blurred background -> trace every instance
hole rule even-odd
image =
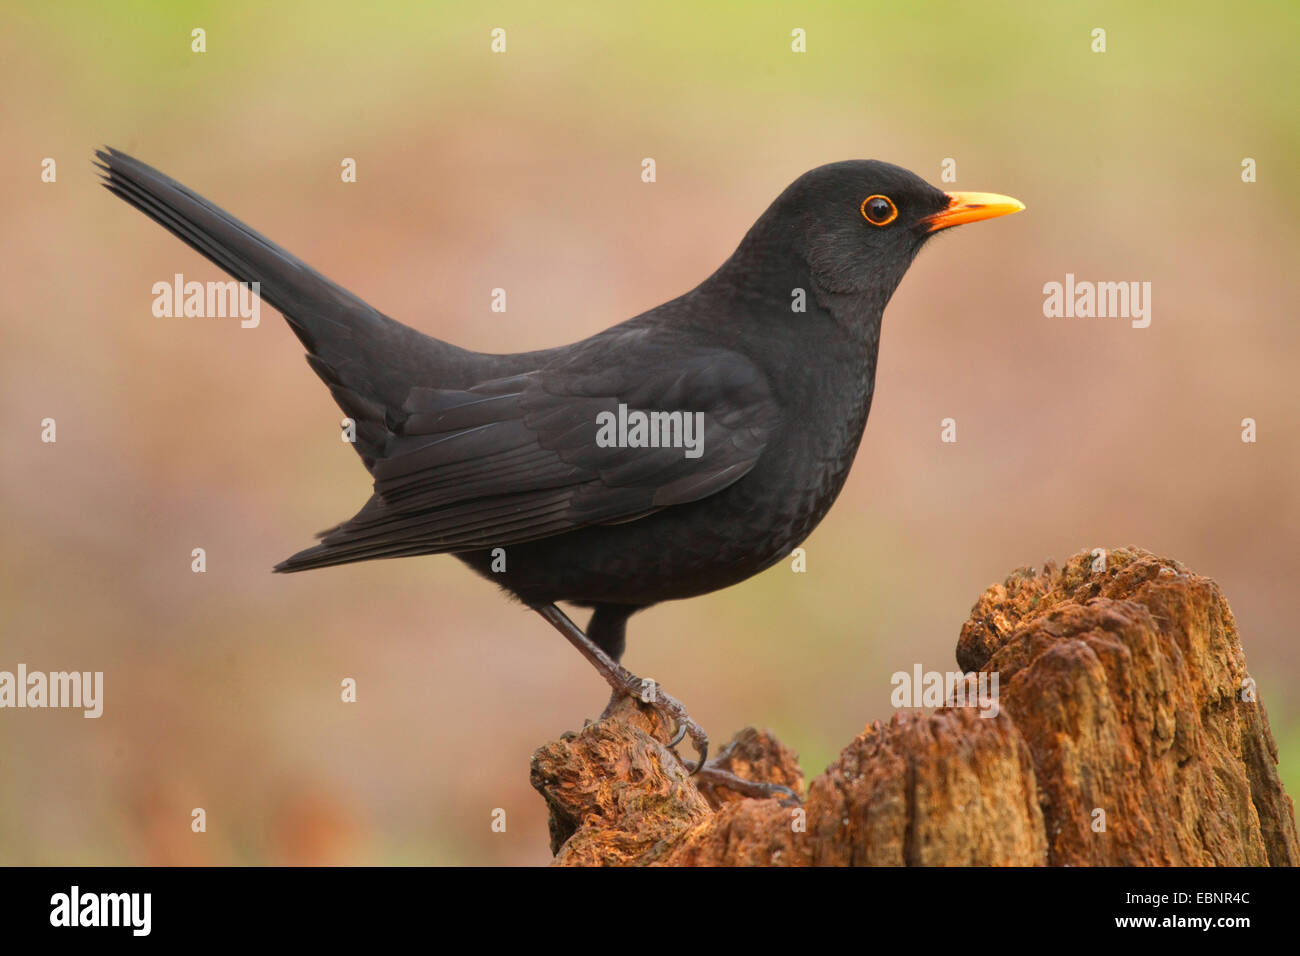
[[[421,330],[480,351],[519,351],[577,340],[689,289],[712,271],[784,185],[809,168],[843,158],[886,158],[948,188],[1007,192],[1028,204],[1025,214],[944,234],[919,256],[887,311],[874,406],[855,469],[839,502],[807,543],[807,574],[783,564],[727,592],[655,608],[632,620],[626,663],[682,699],[719,745],[746,723],[773,728],[814,776],[872,719],[888,719],[892,672],[952,668],[956,635],[978,593],[1013,570],[1096,547],[1139,545],[1216,579],[1230,599],[1293,794],[1300,793],[1300,655],[1295,632],[1300,555],[1296,180],[1300,7],[1283,2],[1058,5],[1023,1],[996,5],[819,3],[222,3],[6,4],[0,31],[3,335],[0,362],[0,669],[105,671],[104,717],[26,709],[0,712],[0,863],[325,863],[543,864],[549,859],[544,804],[527,784],[530,753],[604,707],[605,685],[546,624],[447,557],[379,562],[280,577],[269,569],[364,502],[370,481],[338,430],[340,415],[279,315],[267,307],[256,330],[232,320],[154,318],[153,282],[225,277],[159,227],[97,187],[90,152],[105,142],[132,153],[222,205],[381,310]],[[1043,284],[1077,278],[1152,283],[1152,323],[1043,317]],[[339,702],[344,677],[357,679],[358,703]],[[940,421],[955,418],[959,441],[940,443]],[[43,418],[57,419],[57,444],[39,440]],[[190,833],[192,808],[206,809],[207,833]],[[494,287],[508,290],[508,312],[489,310]],[[357,183],[339,181],[344,157],[357,160]],[[191,53],[192,28],[206,29],[207,53]],[[194,547],[207,549],[207,573],[190,571]],[[640,181],[642,158],[657,160],[657,182]],[[1258,422],[1258,443],[1241,442],[1244,417]],[[43,158],[57,160],[57,183],[40,181]],[[1241,182],[1243,158],[1257,160],[1258,182]],[[943,159],[956,160],[956,184],[939,182]],[[489,51],[494,27],[506,29],[506,53]],[[791,52],[792,29],[806,30],[807,53]],[[1096,27],[1106,29],[1107,52],[1091,52]],[[506,832],[491,831],[493,809],[507,811]]]

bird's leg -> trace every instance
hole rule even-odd
[[[554,627],[592,664],[614,691],[607,714],[621,697],[630,696],[650,705],[678,728],[674,743],[679,742],[683,734],[688,735],[700,758],[691,773],[695,773],[707,763],[708,739],[704,731],[690,716],[682,704],[664,691],[655,682],[642,679],[615,661],[597,645],[566,615],[554,603],[537,608],[538,613]]]
[[[689,715],[681,703],[663,691],[655,682],[642,679],[613,659],[593,641],[559,608],[552,604],[535,610],[565,636],[596,669],[612,688],[611,699],[601,717],[608,716],[624,697],[632,696],[654,708],[676,725],[675,735],[667,745],[670,751],[688,735],[700,758],[694,764],[681,760],[682,764],[699,783],[723,787],[750,797],[760,798],[781,797],[786,801],[799,801],[798,795],[790,788],[783,785],[745,780],[728,770],[707,761],[708,739],[704,731]]]

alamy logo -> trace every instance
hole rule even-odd
[[[1151,281],[1107,282],[1077,281],[1072,273],[1067,273],[1064,283],[1052,281],[1043,286],[1044,301],[1043,310],[1044,317],[1091,318],[1129,318],[1133,328],[1147,328],[1151,322]]]
[[[77,885],[73,885],[68,893],[56,893],[51,898],[50,925],[56,927],[130,927],[134,936],[148,936],[151,930],[151,893],[82,893]]]
[[[619,403],[617,412],[603,411],[596,415],[597,432],[596,443],[598,447],[661,448],[683,448],[685,458],[698,458],[703,454],[704,428],[704,412],[629,410],[625,404]]]
[[[86,718],[99,718],[103,711],[103,672],[28,672],[25,663],[18,663],[17,673],[0,670],[0,708],[82,708]]]
[[[996,718],[1000,712],[999,693],[1000,672],[952,672],[924,671],[919,663],[914,665],[912,673],[900,671],[891,676],[891,704],[896,708],[919,707],[970,707],[978,709],[982,718]]]
[[[154,283],[151,290],[155,296],[152,309],[154,317],[205,317],[214,318],[239,317],[241,328],[256,328],[260,322],[260,282],[246,283],[233,281],[185,282],[182,274],[176,273],[171,284],[163,281]]]

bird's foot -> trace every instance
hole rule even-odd
[[[701,767],[697,765],[692,771],[692,778],[700,788],[713,788],[720,787],[756,799],[780,798],[783,806],[796,806],[801,804],[802,800],[797,792],[788,786],[761,781],[746,780],[720,765],[721,758],[717,758]]]
[[[656,682],[637,677],[628,672],[628,681],[624,686],[615,689],[601,719],[612,716],[625,697],[630,697],[653,708],[668,725],[677,727],[674,735],[665,745],[685,770],[698,788],[712,791],[716,788],[723,788],[746,797],[759,799],[780,798],[784,805],[797,805],[802,801],[796,791],[785,785],[744,779],[727,768],[727,751],[712,760],[707,759],[708,737],[677,699],[665,693]],[[683,759],[674,748],[689,736],[700,758],[693,762]]]
[[[664,691],[655,681],[641,678],[616,661],[598,646],[555,605],[537,606],[536,611],[570,641],[592,664],[612,688],[611,698],[601,719],[612,715],[624,698],[631,698],[647,705],[657,712],[667,725],[675,728],[674,735],[666,746],[699,785],[706,788],[723,787],[743,795],[763,798],[781,796],[787,801],[799,799],[796,793],[787,786],[745,780],[717,763],[710,764],[708,760],[708,738],[702,727],[691,717],[682,703]],[[699,756],[694,765],[682,759],[674,749],[687,736]]]
[[[691,717],[682,703],[664,691],[655,681],[638,677],[620,665],[616,665],[621,672],[619,684],[615,686],[611,698],[602,715],[602,719],[611,715],[624,697],[629,697],[650,707],[657,712],[667,725],[676,728],[673,738],[668,742],[667,747],[692,774],[706,765],[709,743],[707,735],[701,726]],[[687,736],[699,756],[693,771],[689,762],[681,760],[674,749]]]

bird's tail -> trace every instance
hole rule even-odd
[[[148,165],[110,147],[96,152],[105,187],[164,227],[240,282],[257,283],[261,298],[281,312],[308,351],[308,362],[330,388],[342,410],[357,423],[356,448],[369,468],[386,441],[385,410],[400,407],[412,381],[436,381],[472,355],[392,320],[206,199]]]

